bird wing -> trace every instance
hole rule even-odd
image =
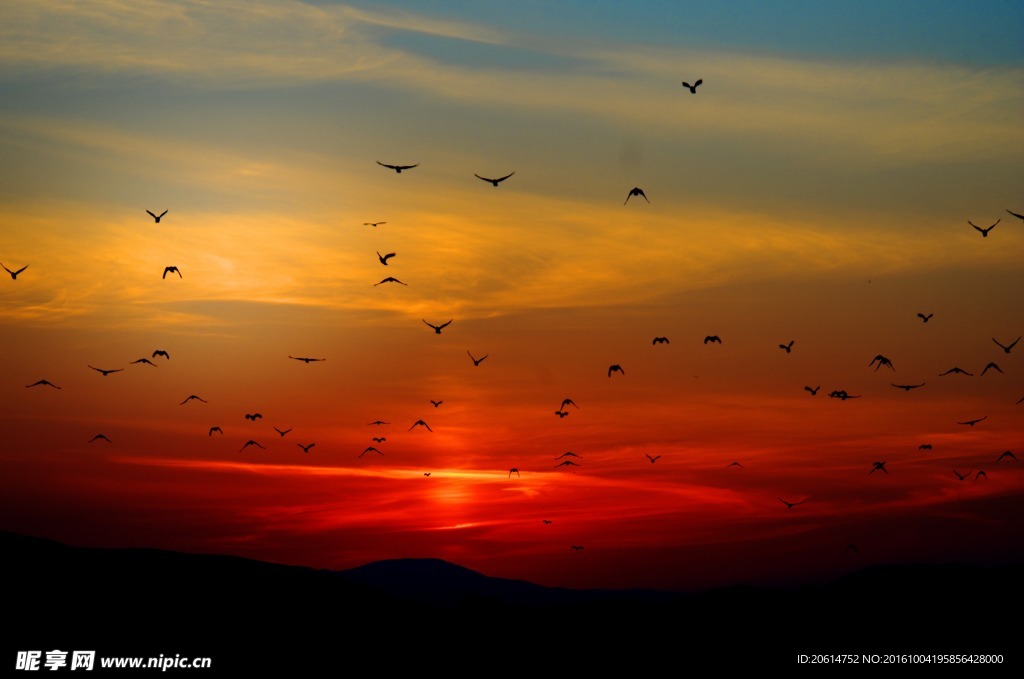
[[[146,211],[149,215],[155,219],[158,217],[152,212],[147,209]]]
[[[1024,220],[1024,215],[1019,214],[1011,211],[1007,209],[1006,211],[1010,214],[1022,220]]]

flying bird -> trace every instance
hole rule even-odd
[[[509,470],[509,478],[511,477],[512,473],[514,473],[519,477],[520,477],[520,473],[518,469],[519,468],[514,467]]]
[[[659,459],[663,456],[661,455],[653,456],[653,457],[649,454],[645,454],[645,457],[647,457],[651,463],[652,464],[653,464]]]
[[[179,405],[183,405],[188,402],[192,400],[198,400],[204,403],[208,403],[207,401],[201,398],[196,395],[190,395],[190,396],[180,403]]]
[[[991,339],[1006,353],[1009,354],[1013,348],[1020,340],[1022,336],[1020,336],[1009,345],[1004,345],[998,341],[994,338]]]
[[[250,420],[254,422],[259,419],[263,417],[261,413],[259,413],[247,414],[249,413],[245,414],[245,419]]]
[[[135,361],[132,361],[131,364],[137,364],[141,363],[143,364],[147,364],[154,367],[158,367],[157,365],[147,358],[143,357]]]
[[[423,476],[427,477],[431,476],[431,472],[425,472],[424,471]]]
[[[932,318],[934,314],[930,313],[926,315],[922,313],[918,313],[917,316],[921,318],[924,323],[926,323]]]
[[[223,432],[220,426],[214,426],[210,427],[209,431],[208,436],[212,436],[212,435],[215,431],[221,433],[219,434],[223,435]]]
[[[987,480],[987,474],[984,470],[980,470],[975,474],[975,479],[976,481],[983,477]]]
[[[923,387],[927,383],[923,383],[914,385],[900,385],[892,383],[891,382],[891,386],[908,391],[908,392],[913,389]]]
[[[560,408],[564,408],[568,405],[571,405],[578,409],[579,407],[573,400],[569,398],[565,398],[562,402]]]
[[[860,398],[860,395],[850,395],[844,390],[834,390],[828,394],[830,398],[837,398],[843,401],[848,400],[846,399]]]
[[[153,352],[152,357],[154,358],[158,356],[162,356],[169,361],[169,354],[167,351],[158,349]]]
[[[373,437],[372,440],[373,442],[378,443],[386,442],[386,437]]]
[[[367,424],[370,425],[381,425],[390,424],[390,422],[387,422],[378,420]]]
[[[1024,215],[1019,214],[1011,211],[1008,208],[1006,211],[1013,216],[1024,221]]]
[[[388,277],[373,285],[376,286],[390,282],[398,283],[402,285],[409,285],[393,277]]]
[[[608,377],[611,377],[612,372],[619,372],[625,375],[624,371],[621,366],[617,364],[614,364],[608,367]]]
[[[380,222],[364,223],[364,225],[367,225],[372,227],[376,227],[383,224],[385,224],[388,222],[382,221]]]
[[[571,451],[568,451],[555,458],[556,460],[561,459],[567,457],[574,457],[581,458],[581,456]]]
[[[667,344],[670,343],[667,337],[655,337],[652,341],[652,345],[663,343]]]
[[[963,374],[969,376],[973,376],[973,374],[963,370],[958,367],[954,367],[939,375],[940,376],[944,376],[952,373]]]
[[[379,161],[375,161],[380,165],[386,168],[391,169],[395,171],[400,174],[404,170],[412,169],[418,166],[418,164],[410,165],[394,165],[382,163]]]
[[[557,468],[557,467],[566,466],[582,466],[577,463],[571,460],[566,460],[554,466]]]
[[[727,468],[735,467],[742,468],[746,468],[742,464],[737,461],[734,461],[727,465]]]
[[[882,355],[876,355],[869,364],[869,367],[877,362],[878,364],[875,368],[876,372],[881,366],[885,365],[889,367],[894,371],[894,367],[890,359]]]
[[[316,362],[325,361],[325,358],[296,357],[289,355],[289,358],[294,360],[301,361],[307,364],[311,362]]]
[[[377,251],[377,255],[382,265],[388,265],[388,259],[396,256],[396,253],[389,253],[383,256]]]
[[[702,79],[697,79],[692,86],[687,82],[683,81],[682,86],[687,87],[692,94],[696,94],[696,88],[701,85],[703,81]]]
[[[883,471],[887,476],[889,473],[885,467],[887,462],[874,462],[872,468],[869,472],[869,475],[874,473],[876,471]]]
[[[972,472],[973,470],[968,472],[964,474],[959,473],[956,469],[953,469],[954,474],[957,476],[960,481],[964,481]]]
[[[281,437],[283,437],[290,432],[294,428],[290,428],[286,430],[282,430],[278,428],[275,426],[274,428]]]
[[[717,343],[721,344],[722,342],[719,336],[715,335],[706,336],[703,341],[704,344],[713,343]]]
[[[431,404],[436,408],[440,406],[443,402],[443,399],[442,401],[438,401],[430,400]]]
[[[166,266],[163,272],[162,278],[165,279],[168,273],[177,273],[181,279],[182,275],[177,266]]]
[[[509,174],[499,178],[494,179],[490,178],[483,177],[477,174],[473,174],[478,178],[486,182],[491,183],[494,187],[498,187],[499,183],[507,179],[516,173],[514,171]]]
[[[584,546],[580,545],[571,545],[570,548],[575,551],[580,551],[584,549]]]
[[[452,323],[453,319],[452,319],[445,323],[438,326],[425,321],[425,319],[420,319],[426,324],[430,327],[433,328],[436,334],[441,334],[441,330],[446,327]]]
[[[357,457],[361,458],[364,455],[369,452],[374,452],[382,456],[385,455],[375,447],[370,446],[370,447],[365,448],[363,452]]]
[[[551,520],[543,519],[542,521],[545,525],[549,525],[553,523],[552,522]]]
[[[1001,369],[997,364],[993,362],[989,362],[984,368],[981,374],[982,377],[989,369],[993,369],[1001,373],[1004,373]]]
[[[777,498],[781,502],[786,505],[788,509],[792,509],[794,507],[804,503],[808,500],[805,499],[798,502],[792,503],[782,499],[783,498]]]
[[[471,353],[467,350],[467,353],[470,357],[474,364],[474,366],[479,366],[479,365],[482,361],[488,357],[488,355],[485,355],[479,359],[474,358]]]
[[[10,274],[12,280],[16,280],[17,276],[29,267],[26,265],[15,271],[13,271],[0,263],[0,267],[1,267]]]
[[[96,368],[90,365],[87,366],[96,371],[101,373],[104,377],[112,373],[122,371],[125,369],[109,369],[107,370]]]
[[[957,422],[958,424],[965,425],[973,427],[977,423],[987,419],[987,416],[986,416],[972,420],[960,422],[962,421]]]
[[[249,440],[240,448],[238,452],[240,452],[249,446],[254,445],[262,449],[266,448],[254,440]]]
[[[999,223],[1000,219],[989,227],[984,229],[974,224],[968,219],[968,223],[975,229],[981,233],[983,237],[987,237],[989,232]]]
[[[421,419],[413,423],[413,424],[408,431],[411,431],[414,427],[419,426],[424,426],[427,430],[432,432],[432,430],[428,424]]]
[[[813,396],[816,396],[821,387],[820,384],[818,387],[812,388],[808,386],[804,386],[804,390],[808,392]]]
[[[782,349],[786,351],[786,353],[791,353],[791,349],[793,344],[794,344],[795,340],[791,340],[788,344],[780,344],[778,345],[780,349]]]
[[[111,443],[110,439],[103,434],[97,434],[91,439],[90,439],[89,443],[91,443],[97,440],[103,440],[109,443]]]
[[[555,414],[561,418],[559,419],[566,417],[569,413],[570,412],[560,410],[556,410],[554,414]]]
[[[646,195],[642,189],[638,187],[634,187],[634,188],[630,190],[624,203],[624,206],[632,196],[640,196],[644,198],[649,204],[650,202]]]
[[[920,444],[918,447],[919,450],[932,450],[933,447],[932,444]]]
[[[301,448],[304,452],[308,454],[309,450],[317,444],[313,443],[307,445],[299,444],[297,442],[297,446]]]
[[[1008,450],[1001,453],[997,459],[997,463],[1005,458],[1010,458],[1015,461],[1020,462],[1013,452]]]

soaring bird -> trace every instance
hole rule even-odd
[[[250,420],[254,422],[263,417],[261,413],[257,413],[249,414],[245,414],[245,419]]]
[[[547,519],[543,519],[542,522],[543,524],[548,525],[552,524],[552,521]]]
[[[87,366],[96,371],[101,373],[104,377],[112,373],[123,371],[125,369],[109,369],[107,370],[96,368],[90,365]]]
[[[922,313],[918,313],[917,316],[921,318],[924,323],[926,323],[932,318],[934,314],[930,313],[926,315]]]
[[[569,413],[570,412],[560,410],[556,410],[554,414],[555,414],[561,418],[559,419],[566,417]]]
[[[164,210],[159,216],[155,214],[151,211],[147,209],[146,211],[150,216],[154,218],[155,223],[159,223],[162,217],[167,214],[168,210]]]
[[[509,475],[508,473],[509,478],[511,477],[512,473],[514,473],[519,477],[520,477],[520,473],[518,469],[519,468],[514,467],[509,470]]]
[[[989,227],[984,229],[974,224],[968,219],[968,223],[975,229],[981,233],[983,237],[987,237],[989,232],[999,223],[1000,219]]]
[[[436,334],[441,334],[441,330],[446,327],[452,323],[453,319],[451,319],[447,322],[443,324],[439,325],[435,325],[428,322],[424,319],[420,319],[426,324],[430,327],[433,328]]]
[[[509,174],[499,178],[494,179],[490,178],[483,177],[477,174],[473,174],[478,178],[486,182],[491,183],[494,187],[498,187],[499,183],[507,179],[516,173],[514,171]]]
[[[378,443],[386,442],[386,437],[373,437],[372,440],[373,442]]]
[[[396,256],[396,253],[389,253],[383,256],[377,251],[376,253],[378,257],[380,262],[384,265],[388,265],[388,259]]]
[[[734,461],[727,465],[727,468],[735,467],[742,468],[746,468],[742,464],[737,461]]]
[[[387,168],[395,171],[400,174],[404,170],[412,169],[418,166],[418,164],[410,165],[394,165],[382,163],[379,161],[375,161],[380,165]]]
[[[11,275],[12,280],[16,280],[18,274],[19,274],[29,267],[26,265],[15,271],[10,270],[5,266],[0,263],[0,267],[1,267]]]
[[[645,458],[646,456],[653,465],[662,455],[653,456],[653,457],[649,454],[645,454]]]
[[[154,358],[158,356],[162,356],[169,361],[169,353],[164,350],[158,349],[153,352],[152,357]]]
[[[898,385],[891,382],[891,386],[902,389],[908,392],[913,389],[923,387],[927,383],[923,383],[914,385]]]
[[[984,368],[981,374],[982,377],[989,369],[993,369],[1001,373],[1004,373],[1001,369],[997,364],[993,362],[989,362]]]
[[[777,498],[781,502],[786,505],[788,509],[792,509],[794,507],[803,504],[808,500],[805,499],[798,502],[794,502],[792,503],[782,499],[783,498]]]
[[[649,204],[650,202],[646,195],[642,189],[638,187],[635,187],[630,190],[624,203],[624,206],[632,196],[640,196],[644,198]]]
[[[973,374],[966,371],[957,367],[953,367],[945,372],[938,375],[943,376],[953,373],[959,374],[963,374],[969,376],[973,376]]]
[[[1004,345],[998,341],[994,338],[991,339],[1006,353],[1009,354],[1013,348],[1020,340],[1022,336],[1020,336],[1009,345]]]
[[[110,439],[103,434],[98,434],[91,438],[89,442],[90,443],[91,443],[97,440],[103,440],[109,443],[111,443]]]
[[[490,355],[485,355],[479,359],[474,358],[471,353],[467,350],[467,353],[470,357],[474,364],[474,366],[479,366],[480,363]]]
[[[290,432],[294,428],[290,428],[286,430],[282,430],[278,428],[275,426],[274,428],[277,433],[282,437],[283,437]]]
[[[920,444],[918,447],[919,450],[932,450],[933,448],[932,444]]]
[[[307,445],[299,444],[297,442],[297,446],[301,448],[304,452],[304,453],[308,453],[310,449],[316,445],[317,444],[313,443]]]
[[[289,358],[294,360],[301,361],[307,364],[311,362],[316,362],[325,361],[325,358],[296,357],[289,355]]]
[[[1008,450],[1001,453],[997,459],[997,463],[1005,458],[1010,458],[1014,460],[1020,462],[1013,452]]]
[[[566,460],[554,466],[557,468],[557,467],[566,466],[582,466],[577,463],[572,461],[573,460]]]
[[[980,470],[976,473],[975,477],[975,481],[979,480],[982,476],[983,477],[987,480],[987,474],[984,470]]]
[[[431,399],[430,401],[432,405],[436,408],[440,406],[443,402],[443,400],[439,401],[436,401]]]
[[[196,395],[191,395],[178,405],[183,405],[188,402],[192,400],[196,400],[200,401],[204,403],[209,403],[203,399]]]
[[[959,473],[956,469],[953,469],[954,474],[957,476],[960,481],[964,481],[972,472],[973,470],[969,471],[965,474],[963,474]]]
[[[878,364],[875,368],[876,372],[881,366],[885,365],[889,367],[894,371],[894,367],[890,359],[880,354],[875,356],[869,364],[869,367],[877,362]]]
[[[611,377],[612,372],[619,372],[624,375],[625,373],[622,367],[618,364],[614,364],[609,366],[608,371],[608,377]]]
[[[782,349],[786,351],[786,353],[791,353],[791,349],[793,344],[794,344],[795,340],[791,340],[788,344],[780,344],[778,345],[780,349]]]
[[[364,455],[369,452],[374,452],[382,456],[385,455],[375,447],[370,446],[366,448],[362,452],[358,457],[360,458]]]
[[[830,398],[837,398],[843,401],[848,400],[846,399],[860,398],[860,395],[849,395],[846,390],[834,390],[828,394]]]
[[[571,451],[568,451],[555,458],[556,460],[561,459],[567,457],[574,457],[581,458],[581,456]]]
[[[411,431],[414,427],[419,426],[424,426],[427,430],[432,432],[432,430],[428,424],[421,419],[413,423],[413,424],[408,431]]]
[[[372,222],[364,223],[364,225],[367,225],[372,227],[376,227],[383,224],[385,224],[388,222],[382,221],[378,222]]]
[[[1006,211],[1013,216],[1024,221],[1024,215],[1019,214],[1011,211],[1008,208]]]
[[[820,384],[818,387],[812,388],[808,386],[804,386],[804,390],[809,392],[812,396],[816,396],[821,387],[820,388]]]
[[[158,367],[157,365],[147,358],[144,357],[137,360],[131,362],[131,364],[137,364],[141,363],[143,364],[147,364],[154,367]]]
[[[578,409],[579,407],[573,400],[569,398],[565,398],[562,402],[560,408],[564,408],[568,405],[571,405]]]
[[[266,448],[254,440],[249,440],[240,448],[238,452],[240,452],[249,446],[254,445],[262,449]]]
[[[571,545],[570,548],[575,551],[580,551],[584,549],[584,546],[580,545]]]
[[[704,344],[713,343],[717,343],[721,344],[722,342],[719,336],[715,335],[711,335],[705,337],[703,341]]]
[[[655,337],[652,341],[652,345],[663,343],[667,344],[670,343],[667,337]]]
[[[387,422],[378,420],[367,424],[370,425],[383,425],[390,424],[390,422]]]
[[[162,278],[165,279],[168,273],[177,273],[181,279],[182,275],[177,266],[166,266],[163,272]]]
[[[431,472],[425,472],[424,471],[423,476],[427,477],[431,476]]]
[[[987,419],[987,416],[986,416],[972,420],[960,422],[962,421],[957,422],[958,424],[965,425],[973,427],[977,423]]]
[[[409,285],[393,277],[388,277],[373,285],[376,286],[390,282],[398,283],[402,285]]]
[[[212,436],[212,435],[215,431],[221,433],[219,434],[223,435],[223,432],[220,426],[214,426],[210,427],[209,431],[208,436]]]
[[[696,88],[701,85],[703,81],[702,79],[697,79],[692,86],[687,82],[683,81],[682,86],[687,87],[692,94],[696,94]]]
[[[869,472],[869,475],[872,474],[876,471],[883,471],[887,476],[889,473],[885,467],[887,462],[873,462],[872,468]]]

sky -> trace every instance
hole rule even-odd
[[[827,15],[808,2],[685,3],[217,2],[11,0],[0,5],[0,261],[16,278],[0,270],[0,528],[86,546],[163,548],[338,569],[386,558],[438,557],[493,575],[567,587],[653,587],[689,591],[737,583],[784,584],[820,581],[876,563],[1019,562],[1024,555],[1024,379],[1024,345],[1006,350],[1024,331],[1024,220],[1024,109],[1024,6],[1014,2],[837,3]]]

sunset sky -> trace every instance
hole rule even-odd
[[[827,578],[875,563],[1014,562],[1024,558],[1024,461],[1024,437],[1024,345],[1002,350],[1024,332],[1024,222],[1007,211],[1024,214],[1024,5],[1018,2],[941,2],[771,3],[223,2],[7,0],[0,5],[0,261],[17,279],[0,270],[0,528],[85,546],[154,547],[341,569],[388,557],[438,557],[494,575],[568,587],[654,587],[687,590],[744,582],[786,583]],[[477,178],[512,174],[496,188]],[[397,174],[377,163],[418,166]],[[869,365],[880,354],[895,368]]]

